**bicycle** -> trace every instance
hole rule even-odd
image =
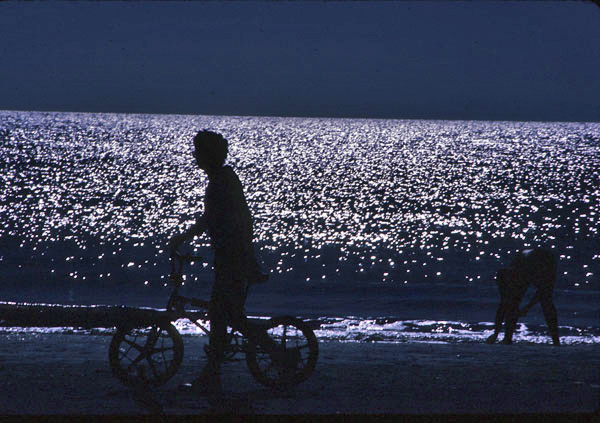
[[[156,387],[165,383],[174,376],[182,363],[184,347],[181,335],[172,322],[179,319],[187,319],[209,336],[210,330],[199,321],[206,321],[209,302],[201,299],[181,296],[178,292],[184,280],[182,270],[183,264],[203,261],[201,257],[176,253],[171,256],[171,269],[170,280],[173,285],[173,289],[166,306],[166,311],[161,313],[149,327],[140,327],[133,324],[121,324],[113,336],[109,348],[109,360],[113,375],[127,386],[148,386]],[[318,356],[318,343],[314,333],[309,325],[300,319],[289,316],[280,316],[267,319],[247,319],[249,330],[265,330],[277,347],[259,345],[242,329],[228,327],[227,337],[229,342],[225,352],[224,361],[233,361],[237,353],[244,353],[247,365],[252,375],[259,383],[272,388],[290,387],[300,383],[310,377],[315,368]],[[186,311],[188,305],[201,311]],[[245,295],[247,295],[249,287],[247,285]]]

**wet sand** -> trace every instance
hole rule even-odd
[[[511,346],[465,343],[459,344],[408,343],[400,344],[321,342],[318,365],[312,377],[291,391],[275,392],[260,385],[251,376],[244,361],[224,364],[222,379],[226,397],[225,412],[244,414],[425,414],[592,413],[598,410],[600,398],[600,347],[596,345],[561,346],[517,344]],[[167,414],[204,414],[212,411],[207,399],[178,389],[179,384],[192,380],[203,363],[204,337],[184,337],[185,351],[182,367],[168,383],[154,391],[138,392],[125,387],[111,374],[108,362],[110,336],[67,334],[21,334],[0,334],[0,414],[144,414],[161,412]]]

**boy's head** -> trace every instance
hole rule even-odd
[[[195,146],[194,156],[199,167],[205,170],[216,169],[223,166],[228,152],[228,141],[220,134],[210,131],[205,130],[198,132],[194,139],[194,148]]]

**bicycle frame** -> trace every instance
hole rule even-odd
[[[198,322],[199,318],[203,317],[208,318],[208,310],[210,302],[197,298],[181,296],[178,292],[183,282],[182,268],[184,262],[191,263],[197,261],[202,261],[202,257],[189,254],[181,254],[177,252],[173,252],[171,256],[171,273],[169,277],[172,282],[174,287],[166,306],[166,310],[170,313],[173,318],[178,319],[184,318],[187,319],[204,332],[208,337],[210,334],[210,330]],[[230,359],[238,352],[243,351],[243,348],[237,349],[240,345],[236,331],[240,333],[243,337],[247,338],[246,334],[232,327],[232,331],[228,334],[230,337],[227,345],[233,348],[225,350],[229,355],[226,359]],[[184,309],[187,304],[197,308],[206,310],[198,312],[191,312]],[[245,296],[247,296],[248,290],[246,286]]]

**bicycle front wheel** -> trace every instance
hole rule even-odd
[[[318,356],[318,342],[312,329],[299,318],[287,317],[276,317],[269,320],[266,329],[267,333],[277,346],[275,351],[269,351],[249,340],[246,355],[247,364],[251,373],[256,380],[262,384],[271,387],[288,387],[296,385],[307,379],[314,371]]]
[[[139,386],[148,385],[156,387],[165,383],[176,373],[181,364],[183,357],[183,342],[181,336],[175,327],[169,323],[160,323],[144,329],[123,327],[118,328],[112,339],[109,349],[109,361],[114,376],[127,386]]]

